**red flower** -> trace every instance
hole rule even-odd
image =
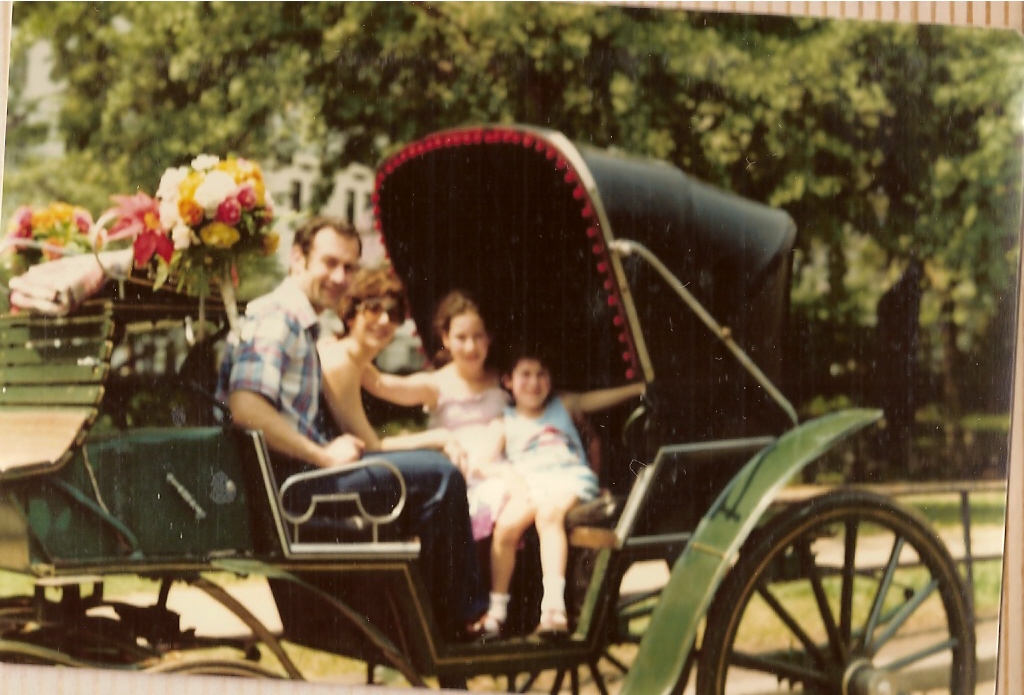
[[[160,255],[165,261],[170,262],[174,248],[172,240],[165,234],[148,230],[141,233],[135,240],[133,248],[136,265],[141,267],[146,265],[152,258],[154,254]]]
[[[87,212],[80,210],[76,210],[74,214],[74,221],[79,231],[83,234],[88,234],[93,224],[91,219]]]
[[[237,200],[244,209],[249,210],[256,206],[257,200],[257,195],[254,186],[248,183],[241,186],[236,194]]]
[[[217,209],[216,220],[229,226],[233,226],[237,225],[241,218],[242,206],[236,198],[232,197],[228,197],[219,204]]]

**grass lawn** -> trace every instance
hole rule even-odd
[[[921,512],[938,529],[961,526],[962,522],[960,495],[950,494],[941,495],[912,495],[899,498],[900,502]],[[1005,507],[1006,499],[1004,492],[985,492],[971,493],[969,498],[970,510],[970,522],[972,527],[995,526],[1002,528],[1005,524],[1006,511]]]

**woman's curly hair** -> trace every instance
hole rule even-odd
[[[381,299],[386,298],[394,301],[401,315],[406,316],[408,312],[408,305],[403,284],[388,266],[371,269],[363,269],[357,272],[351,281],[346,291],[339,302],[337,312],[344,325],[349,328],[361,304],[370,299]]]

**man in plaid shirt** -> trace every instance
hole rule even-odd
[[[218,396],[228,402],[233,421],[245,429],[260,430],[274,455],[272,464],[279,486],[289,474],[336,467],[338,475],[321,476],[299,483],[300,501],[316,494],[359,491],[370,507],[391,506],[397,499],[397,480],[373,467],[346,472],[345,466],[361,458],[364,443],[348,433],[328,439],[322,418],[328,415],[321,406],[322,376],[317,349],[319,312],[336,307],[346,288],[349,276],[357,269],[362,245],[353,227],[340,220],[318,216],[297,229],[290,255],[289,275],[274,291],[249,303],[237,343],[228,345],[220,368]],[[465,480],[451,462],[438,452],[425,450],[380,454],[400,469],[407,487],[406,506],[398,520],[381,531],[390,538],[420,537],[420,563],[424,579],[433,599],[435,616],[447,637],[472,636],[487,605],[486,591],[480,579],[471,534]]]

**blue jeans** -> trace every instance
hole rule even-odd
[[[419,537],[421,546],[418,560],[424,582],[431,596],[435,618],[446,638],[456,636],[460,628],[481,615],[488,606],[487,590],[481,580],[469,517],[466,484],[462,474],[444,455],[430,450],[368,453],[364,458],[382,458],[393,464],[401,472],[407,488],[406,506],[396,521],[381,528],[380,540],[397,540]],[[382,467],[371,467],[346,473],[344,467],[339,467],[337,475],[326,475],[294,485],[286,497],[289,510],[306,508],[312,495],[360,491],[363,504],[371,514],[386,514],[399,500],[400,488],[394,476]],[[288,475],[313,467],[275,459],[274,467],[280,482]],[[327,519],[314,519],[315,522],[331,522]]]

